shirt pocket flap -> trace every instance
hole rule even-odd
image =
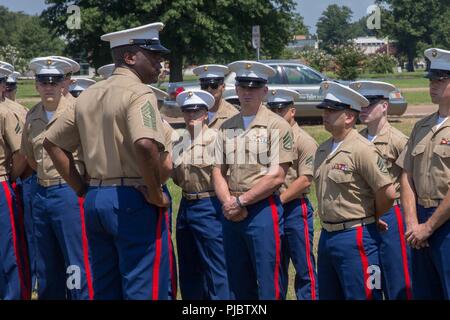
[[[446,158],[450,157],[450,146],[446,145],[436,145],[433,150],[434,153],[438,155],[438,156],[442,158]]]
[[[414,156],[416,156],[420,154],[424,153],[426,146],[424,145],[420,144],[416,146],[415,147],[412,151],[411,155]]]
[[[332,170],[328,173],[328,177],[332,180],[337,183],[347,183],[354,182],[355,180],[353,173],[354,172],[348,171],[336,170]]]

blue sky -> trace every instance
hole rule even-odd
[[[357,20],[366,14],[367,7],[374,3],[374,0],[301,0],[297,0],[297,10],[304,18],[305,24],[310,27],[310,32],[315,33],[316,29],[315,25],[318,19],[327,6],[331,4],[345,5],[351,8],[353,12],[353,20]],[[38,14],[46,7],[45,0],[0,0],[0,4],[8,8],[12,11],[23,11],[29,14]]]

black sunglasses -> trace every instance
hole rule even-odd
[[[210,88],[214,90],[218,89],[218,88],[222,83],[217,82],[214,82],[210,83],[201,83],[200,86],[202,90],[208,90],[206,89]]]

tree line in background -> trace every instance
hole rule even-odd
[[[8,62],[14,65],[19,72],[24,72],[28,70],[28,62],[34,57],[46,55],[57,55],[63,53],[65,46],[64,41],[51,33],[47,26],[44,26],[39,16],[32,16],[19,12],[11,12],[6,8],[0,5],[0,60]]]
[[[31,16],[20,12],[15,14],[0,6],[0,59],[13,63],[24,72],[27,62],[33,57],[51,54],[64,54],[90,64],[96,68],[112,61],[108,43],[99,40],[102,34],[161,20],[166,26],[161,35],[161,41],[173,51],[168,57],[171,69],[170,81],[182,81],[184,65],[208,63],[225,63],[240,59],[256,59],[251,43],[251,26],[260,24],[261,34],[261,57],[265,59],[278,58],[301,58],[321,71],[331,69],[344,79],[353,79],[363,70],[374,72],[392,72],[393,67],[407,63],[407,71],[413,71],[415,59],[423,56],[423,49],[433,46],[450,49],[450,7],[447,0],[375,0],[381,7],[381,30],[369,30],[366,25],[367,17],[352,23],[352,10],[345,6],[331,5],[327,7],[317,23],[317,35],[312,36],[320,40],[320,50],[306,50],[299,52],[288,52],[285,47],[295,34],[309,35],[308,29],[304,24],[302,16],[296,12],[295,0],[131,0],[126,1],[114,0],[47,0],[48,8],[39,16]],[[395,41],[395,58],[387,56],[383,51],[367,58],[351,41],[358,36],[374,36]],[[72,3],[80,7],[81,29],[69,29],[65,23],[71,14],[67,9]]]

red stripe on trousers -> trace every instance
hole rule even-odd
[[[270,205],[272,214],[272,216],[274,233],[276,261],[275,265],[274,274],[275,297],[276,301],[280,299],[279,276],[280,260],[281,262],[280,255],[280,239],[278,219],[278,212],[273,196],[268,197]]]
[[[18,224],[17,228],[20,228],[19,237],[20,235],[20,243],[19,243],[22,254],[24,258],[24,264],[23,268],[25,273],[26,291],[27,300],[31,299],[31,285],[30,266],[28,256],[28,250],[26,244],[25,232],[24,219],[23,205],[21,197],[20,191],[17,187],[17,183],[13,183],[12,185],[16,198],[16,204],[18,211]]]
[[[357,245],[361,259],[363,272],[364,282],[364,286],[367,300],[372,300],[373,296],[372,295],[372,290],[368,288],[367,284],[368,276],[367,272],[368,270],[368,260],[367,256],[365,252],[363,241],[363,228],[364,227],[360,226],[356,228],[357,233],[356,234]]]
[[[94,293],[92,277],[90,268],[89,257],[88,241],[87,236],[85,223],[84,204],[84,200],[82,197],[78,197],[78,200],[80,211],[81,224],[82,238],[83,258],[86,275],[87,281],[89,300],[93,300],[94,298]]]
[[[155,256],[153,269],[152,290],[152,300],[158,300],[159,294],[159,273],[161,257],[162,245],[162,229],[163,209],[159,207],[159,212],[157,220],[156,234],[155,241]]]
[[[169,254],[169,258],[170,268],[169,266],[171,283],[172,293],[172,299],[176,301],[177,293],[177,289],[173,267],[173,251],[171,237],[169,222],[169,217],[168,210],[165,210],[165,216],[166,224],[168,232],[168,242]]]
[[[311,298],[312,300],[316,300],[315,282],[314,272],[311,260],[310,249],[311,251],[310,244],[309,234],[308,215],[308,211],[306,203],[306,201],[302,198],[301,200],[300,198],[303,216],[304,228],[304,230],[305,246],[308,271],[310,279],[311,285]]]
[[[3,180],[2,185],[8,205],[10,222],[12,230],[13,244],[14,253],[18,269],[20,286],[21,288],[21,295],[22,299],[27,299],[26,288],[23,276],[22,264],[21,263],[17,246],[17,240],[14,216],[13,206],[13,202],[10,190],[7,182]]]
[[[410,276],[408,266],[406,243],[404,231],[404,227],[403,223],[402,214],[398,205],[394,205],[394,210],[396,217],[398,226],[398,230],[400,238],[402,261],[403,268],[405,280],[405,284],[407,300],[412,300],[412,292]]]

